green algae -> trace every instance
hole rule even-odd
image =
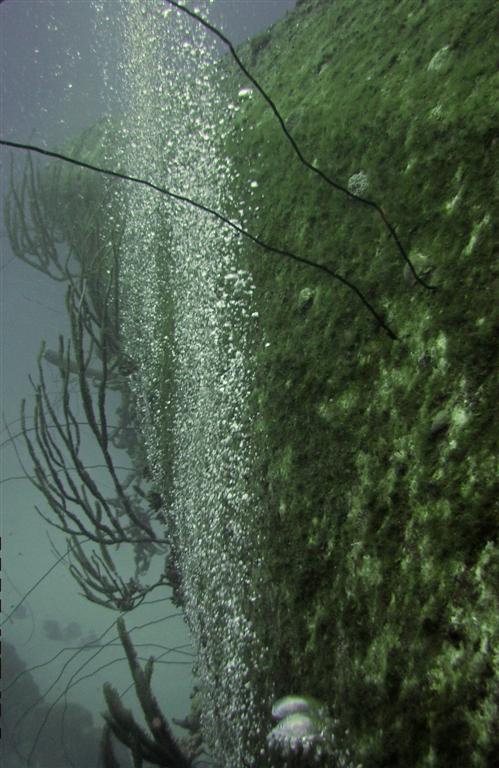
[[[329,188],[299,163],[269,110],[257,94],[241,103],[228,151],[237,159],[243,196],[253,179],[251,230],[270,243],[328,265],[358,284],[395,330],[400,340],[392,342],[348,290],[315,272],[248,245],[245,254],[255,279],[262,344],[257,354],[258,463],[253,481],[270,523],[265,563],[279,606],[271,626],[259,628],[272,644],[279,693],[304,690],[330,705],[357,759],[367,766],[488,766],[498,745],[494,724],[498,715],[498,575],[497,427],[493,417],[499,399],[497,369],[498,277],[493,209],[497,204],[497,88],[493,28],[498,19],[497,4],[370,0],[360,3],[307,0],[268,33],[242,47],[239,54],[275,102],[306,157],[343,185],[362,172],[370,197],[383,208],[415,263],[439,289],[431,293],[407,277],[400,255],[374,212]],[[240,87],[248,85],[231,65],[231,76]]]
[[[262,596],[268,621],[255,628],[269,649],[273,664],[254,678],[271,675],[278,695],[304,691],[322,700],[339,720],[339,739],[366,768],[381,766],[489,766],[497,749],[499,647],[498,574],[497,428],[493,418],[498,400],[497,351],[499,277],[494,211],[497,206],[497,86],[493,30],[498,13],[493,2],[418,2],[303,0],[296,11],[241,49],[241,56],[274,99],[306,157],[341,184],[362,183],[365,194],[383,207],[416,267],[438,290],[430,293],[415,282],[378,217],[370,209],[335,192],[299,163],[269,110],[257,96],[241,99],[226,150],[240,169],[238,194],[254,212],[248,228],[270,243],[328,265],[358,285],[399,335],[391,340],[349,290],[319,273],[247,244],[244,257],[255,279],[258,320],[255,325],[257,386],[254,392],[254,435],[259,457],[250,480],[269,527],[262,559],[269,588]],[[164,353],[157,372],[158,390],[150,393],[151,403],[162,403],[159,452],[164,470],[163,499],[172,500],[168,475],[173,459],[171,418],[174,321],[171,296],[165,291],[161,304]],[[248,86],[239,71],[225,63],[236,90]],[[156,240],[171,242],[167,220]],[[169,283],[168,258],[164,258],[162,282]],[[110,264],[101,259],[97,280]]]

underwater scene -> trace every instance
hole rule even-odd
[[[11,768],[494,768],[499,752],[499,262],[498,4],[487,0],[0,0],[1,362],[1,766]]]

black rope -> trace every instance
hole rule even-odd
[[[223,215],[205,205],[185,196],[159,186],[150,181],[126,174],[108,169],[101,168],[89,163],[72,158],[37,146],[0,139],[0,145],[22,150],[35,152],[53,158],[112,177],[142,185],[167,196],[179,202],[193,206],[212,216],[261,247],[269,251],[322,271],[352,290],[368,310],[375,318],[377,322],[393,340],[398,340],[397,336],[374,307],[355,284],[330,268],[287,250],[278,248],[265,242],[258,237],[250,233]]]
[[[436,290],[436,286],[429,285],[418,275],[401,242],[394,227],[388,219],[382,208],[374,201],[355,194],[345,187],[332,179],[319,168],[305,158],[286,125],[274,102],[259,83],[241,61],[232,43],[222,32],[200,16],[175,0],[164,0],[180,11],[187,14],[214,34],[228,46],[232,56],[241,70],[259,92],[270,107],[278,121],[282,130],[302,164],[308,169],[319,176],[328,184],[348,197],[374,209],[381,219],[394,241],[402,257],[407,264],[417,282],[429,290]]]

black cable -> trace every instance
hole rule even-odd
[[[282,130],[302,164],[308,169],[319,176],[329,185],[352,199],[372,208],[379,215],[394,241],[402,257],[410,269],[416,281],[429,290],[436,290],[436,286],[429,285],[418,275],[401,242],[393,226],[389,221],[381,207],[374,201],[355,194],[345,187],[332,179],[319,168],[305,158],[286,125],[274,102],[259,83],[247,69],[238,56],[232,43],[223,33],[202,17],[181,4],[175,0],[165,0],[180,11],[187,14],[214,34],[228,46],[232,56],[241,70],[259,92],[270,107],[278,121]]]
[[[167,196],[179,202],[191,205],[216,218],[237,232],[261,247],[269,251],[322,271],[352,290],[368,310],[375,318],[377,322],[393,340],[398,340],[397,336],[374,307],[355,284],[335,271],[324,265],[298,255],[291,251],[278,248],[267,243],[247,231],[220,213],[204,205],[185,196],[159,186],[150,181],[112,170],[101,168],[89,163],[71,158],[60,153],[47,150],[37,146],[0,139],[0,145],[34,152],[109,176],[142,185]]]

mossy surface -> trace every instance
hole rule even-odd
[[[497,742],[499,664],[497,447],[498,347],[497,189],[497,50],[494,33],[499,17],[496,2],[469,0],[458,2],[303,0],[294,12],[239,51],[243,60],[275,102],[306,158],[343,186],[357,173],[367,182],[365,196],[381,206],[414,263],[436,291],[415,284],[385,226],[372,209],[337,192],[301,165],[267,106],[257,93],[241,98],[228,148],[240,172],[240,190],[255,211],[249,229],[267,242],[325,264],[357,284],[399,337],[393,342],[350,290],[321,273],[248,244],[245,256],[255,278],[261,336],[254,401],[259,458],[252,481],[267,515],[269,533],[265,558],[269,582],[269,625],[259,629],[273,649],[278,693],[302,692],[314,695],[331,706],[357,760],[368,766],[492,766]],[[249,85],[231,64],[234,92]]]

